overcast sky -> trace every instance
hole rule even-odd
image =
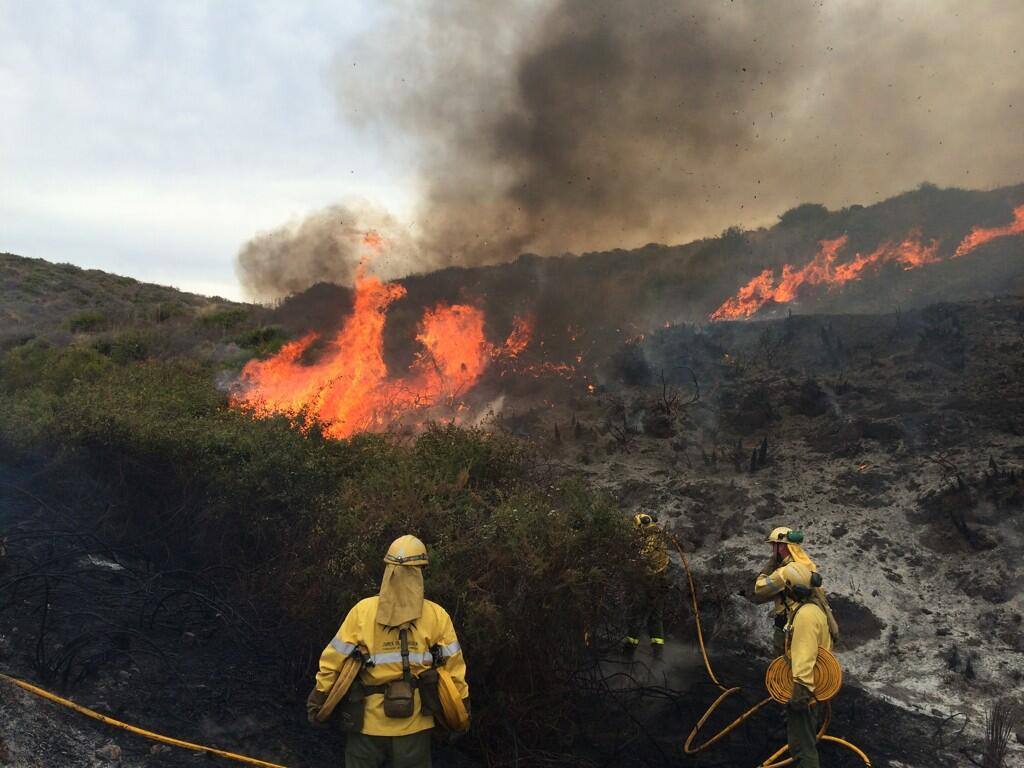
[[[339,119],[329,80],[330,65],[352,39],[374,23],[374,0],[319,0],[315,2],[173,2],[0,0],[0,251],[93,267],[202,293],[241,297],[233,266],[238,247],[252,236],[352,194],[365,195],[400,212],[408,208],[407,184]]]
[[[546,253],[683,241],[737,224],[756,227],[797,202],[871,203],[925,182],[982,188],[1024,179],[1023,4],[1018,0],[811,0],[726,2],[563,0],[0,0],[0,250],[92,267],[208,294],[243,297],[234,266],[241,247],[252,240],[272,296],[352,273],[363,229],[386,221],[409,237],[389,237],[393,271],[501,261],[526,250]],[[305,280],[277,285],[281,264]]]

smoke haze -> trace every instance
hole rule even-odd
[[[637,246],[651,241],[676,242],[717,233],[729,225],[768,225],[779,212],[802,202],[817,201],[833,207],[879,200],[928,180],[943,185],[990,187],[1024,179],[1024,79],[1019,41],[1024,39],[1024,7],[998,0],[962,4],[951,0],[864,0],[860,2],[712,2],[584,0],[497,2],[486,0],[394,2],[381,26],[356,49],[339,53],[334,74],[341,115],[418,172],[420,204],[396,271],[421,271],[449,264],[473,265],[511,260],[526,249],[544,254]],[[316,279],[344,279],[352,269],[328,265],[332,251],[309,243],[333,242],[334,215],[323,211],[290,233],[305,231],[307,237],[272,236],[252,259],[255,240],[243,249],[239,269],[245,283],[269,294],[298,290]]]
[[[341,285],[351,284],[361,258],[370,256],[374,273],[388,280],[409,273],[418,262],[416,255],[417,246],[405,228],[386,212],[364,203],[350,203],[346,205],[335,205],[312,214],[305,219],[255,236],[244,245],[238,254],[236,270],[244,290],[252,297],[262,300],[272,299],[297,293],[318,282],[335,283]],[[378,233],[387,243],[386,253],[378,256],[363,246],[363,237],[369,230]]]

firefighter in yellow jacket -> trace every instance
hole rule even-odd
[[[644,562],[646,580],[641,592],[633,595],[627,618],[628,622],[627,634],[623,642],[623,651],[630,655],[639,644],[639,637],[645,623],[649,635],[652,651],[656,655],[660,654],[664,645],[664,602],[669,588],[668,573],[669,558],[664,533],[652,514],[640,513],[634,516],[634,523],[640,535],[640,555]]]
[[[423,569],[428,563],[426,548],[418,538],[407,534],[393,542],[384,559],[386,565],[379,595],[363,599],[351,609],[334,638],[322,653],[315,685],[306,705],[312,722],[327,699],[345,660],[360,652],[365,663],[343,702],[340,722],[348,734],[345,753],[345,768],[418,768],[430,766],[430,733],[435,725],[435,715],[424,706],[430,701],[420,690],[420,676],[437,665],[443,664],[468,712],[469,697],[465,662],[451,618],[442,607],[424,598]]]
[[[801,563],[792,562],[774,572],[784,583],[784,595],[787,606],[787,622],[784,628],[786,639],[786,655],[789,660],[793,677],[793,691],[787,707],[787,735],[790,752],[798,768],[820,768],[817,746],[818,708],[815,699],[814,669],[820,647],[831,651],[833,646],[833,630],[828,607],[823,602],[820,576]]]
[[[754,602],[763,603],[771,601],[773,605],[771,614],[774,623],[773,650],[777,656],[784,654],[784,636],[783,629],[786,623],[786,604],[783,594],[784,586],[781,578],[776,575],[778,570],[790,563],[796,562],[814,572],[818,569],[802,546],[804,539],[802,532],[786,527],[777,527],[771,531],[767,540],[772,549],[771,556],[760,572],[755,582],[753,597]]]

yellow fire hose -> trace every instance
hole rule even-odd
[[[698,602],[692,573],[683,550],[674,536],[669,535],[682,561],[688,580],[698,640],[705,667],[711,680],[722,692],[697,722],[684,743],[684,753],[691,755],[706,750],[730,733],[772,701],[788,702],[792,687],[792,676],[782,656],[776,659],[766,672],[766,687],[771,695],[757,703],[716,734],[698,746],[692,746],[701,728],[724,701],[742,688],[725,686],[719,681],[711,667],[705,644]],[[815,680],[816,686],[821,679],[823,699],[831,698],[826,693],[836,694],[841,683],[841,669],[830,652],[822,662],[822,654],[819,650],[819,662],[815,668],[816,673],[821,673],[822,677]],[[825,715],[818,733],[818,740],[839,744],[854,752],[868,768],[872,765],[866,754],[854,745],[840,738],[824,734],[831,719],[831,705],[824,701]],[[782,768],[795,762],[792,757],[776,762],[789,748],[787,743],[765,760],[757,768]]]
[[[742,688],[724,686],[714,674],[706,649],[695,587],[688,561],[675,537],[670,537],[684,565],[690,590],[699,644],[705,667],[711,680],[722,692],[692,729],[684,745],[684,751],[691,755],[705,750],[723,738],[773,700],[786,701],[792,686],[792,678],[784,664],[773,663],[766,674],[766,685],[771,695],[756,704],[711,738],[694,748],[693,743],[704,724],[727,698]],[[107,716],[19,679],[0,673],[0,678],[32,694],[59,704],[96,720],[161,743],[204,753],[263,768],[287,768],[282,765],[158,734]],[[839,744],[854,752],[870,768],[870,760],[858,747],[842,739],[825,734],[831,715],[830,705],[826,705],[826,716],[817,736],[819,740]],[[779,762],[774,762],[788,750],[788,745],[783,745],[757,768],[782,768],[793,763],[794,758],[787,758]],[[837,691],[841,678],[841,672],[834,658],[829,654],[833,666],[824,664],[828,672],[827,686]]]
[[[102,714],[19,679],[0,673],[1,678],[28,692],[56,703],[99,721],[161,743],[218,756],[239,762],[264,768],[286,768],[285,766],[234,753],[181,740],[155,733],[120,721]]]

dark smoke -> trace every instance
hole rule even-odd
[[[236,270],[245,291],[256,299],[271,299],[299,292],[318,282],[350,285],[361,258],[373,252],[362,244],[368,230],[380,234],[387,243],[387,251],[375,259],[372,266],[374,273],[386,278],[406,274],[416,262],[414,245],[408,233],[387,213],[366,205],[334,205],[318,212],[297,223],[255,236],[243,246],[238,255]]]
[[[781,210],[812,199],[833,207],[878,200],[930,180],[942,185],[995,186],[1024,178],[1024,83],[1020,42],[1024,37],[1024,8],[997,0],[979,2],[874,0],[846,3],[576,0],[503,2],[488,0],[394,2],[382,22],[357,48],[340,54],[336,74],[342,113],[418,169],[421,186],[416,222],[418,269],[509,260],[525,250],[549,253],[625,247],[713,234],[732,224],[768,225]]]

